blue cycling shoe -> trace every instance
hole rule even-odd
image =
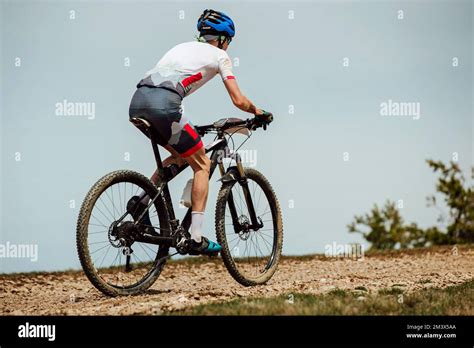
[[[218,254],[222,249],[222,248],[219,244],[209,240],[208,238],[204,237],[202,237],[202,239],[200,243],[197,242],[191,239],[189,255],[205,255],[214,256]]]

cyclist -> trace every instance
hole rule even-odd
[[[265,115],[264,111],[258,108],[246,97],[241,93],[232,70],[232,63],[226,51],[235,34],[235,27],[232,19],[222,12],[206,9],[198,19],[197,26],[199,33],[198,40],[179,44],[168,51],[138,84],[130,105],[129,116],[145,118],[150,122],[158,138],[158,143],[167,149],[172,155],[163,161],[164,167],[173,164],[181,165],[186,161],[195,173],[192,189],[192,217],[190,229],[192,254],[215,254],[221,250],[221,246],[202,235],[203,218],[207,199],[210,167],[210,160],[207,156],[200,137],[190,120],[184,116],[181,104],[183,98],[187,97],[215,76],[220,75],[234,105],[241,110],[257,115]],[[139,202],[139,209],[132,215],[136,219],[147,205],[150,198],[143,192],[140,196],[133,196],[129,203]],[[152,175],[151,180],[156,184],[158,180],[158,170]],[[142,224],[151,225],[149,216],[145,215]]]

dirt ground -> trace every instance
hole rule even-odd
[[[318,294],[328,292],[336,288],[357,291],[363,287],[373,294],[382,289],[399,287],[407,293],[433,287],[440,288],[465,282],[474,278],[474,248],[462,247],[455,249],[448,247],[416,250],[402,252],[375,254],[359,260],[326,258],[321,256],[305,257],[289,257],[282,260],[275,276],[264,286],[246,288],[236,283],[228,273],[220,259],[210,261],[204,258],[202,262],[192,262],[180,261],[168,263],[160,277],[150,290],[142,295],[117,298],[110,298],[97,291],[81,272],[44,273],[36,274],[0,275],[0,315],[155,315],[213,301],[227,301],[237,297],[270,296],[294,293],[309,293]]]

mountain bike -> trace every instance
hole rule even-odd
[[[77,221],[76,241],[79,258],[86,276],[97,289],[109,296],[130,295],[141,293],[148,289],[159,277],[168,259],[177,254],[185,255],[189,254],[190,240],[191,208],[188,209],[181,223],[175,215],[168,183],[188,167],[187,163],[181,166],[175,164],[163,167],[154,131],[146,118],[131,118],[132,123],[149,135],[160,178],[156,185],[142,174],[129,170],[118,170],[105,175],[94,184],[85,197]],[[283,239],[283,230],[281,212],[277,198],[268,180],[258,170],[244,167],[238,152],[239,148],[231,150],[229,144],[235,134],[241,134],[247,137],[243,145],[257,128],[266,129],[273,116],[263,120],[257,116],[245,120],[236,118],[225,118],[208,125],[195,127],[199,135],[214,134],[215,140],[204,148],[210,155],[211,164],[209,179],[219,167],[221,187],[217,199],[215,215],[215,226],[218,243],[222,246],[221,256],[228,271],[237,282],[245,286],[265,284],[275,273],[281,254]],[[140,192],[145,192],[150,198],[149,203],[137,219],[135,208],[129,199]],[[148,212],[152,225],[143,224],[143,218]],[[169,248],[173,248],[177,251],[170,255]]]

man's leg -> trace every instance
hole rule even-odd
[[[163,161],[163,166],[166,167],[172,164],[176,164],[180,166],[185,163],[184,159],[180,157],[179,153],[175,150],[169,145],[163,146],[172,154]],[[134,218],[140,215],[143,210],[148,205],[151,198],[147,195],[145,191],[142,191],[138,196],[132,197],[131,201],[129,201],[129,205],[135,204],[136,200],[140,200],[140,206],[136,210]],[[156,185],[158,182],[159,174],[158,169],[153,173],[150,179]],[[150,218],[148,213],[142,218],[142,223],[145,225],[152,225]]]
[[[190,230],[191,238],[198,243],[201,243],[202,239],[202,228],[206,204],[208,195],[210,167],[211,162],[205,153],[204,147],[200,149],[193,154],[183,159],[179,155],[170,145],[166,145],[165,147],[172,155],[167,158],[163,161],[163,166],[165,167],[172,164],[182,165],[184,161],[188,162],[194,173],[194,177],[191,196],[192,204],[192,218]],[[150,179],[156,184],[158,180],[158,171],[156,171]]]
[[[194,173],[194,178],[192,190],[192,211],[204,211],[205,209],[207,199],[209,183],[209,178],[211,161],[210,160],[205,153],[204,147],[203,147],[190,156],[185,158],[186,162],[188,162]]]
[[[210,166],[211,162],[205,153],[204,148],[201,148],[193,154],[185,158],[194,172],[194,176],[191,199],[192,201],[192,220],[190,229],[191,237],[196,242],[201,243],[202,239],[202,227],[206,203],[208,194]]]
[[[167,157],[162,163],[163,163],[163,167],[166,167],[172,164],[176,164],[180,166],[185,163],[184,159],[180,157],[179,153],[175,150],[169,145],[165,145],[164,147],[171,153],[171,156]],[[148,205],[150,198],[143,190],[139,196],[138,196],[140,200],[144,205]],[[156,169],[154,173],[152,175],[150,179],[155,185],[158,184],[159,174],[158,169]]]
[[[220,251],[222,247],[202,236],[202,228],[204,216],[204,212],[206,205],[208,195],[210,166],[211,162],[205,153],[204,147],[200,149],[193,154],[183,159],[176,150],[173,149],[169,144],[164,147],[172,154],[162,162],[164,167],[173,164],[182,165],[184,161],[188,162],[194,173],[194,177],[192,191],[192,217],[190,229],[191,238],[194,242],[193,248],[197,253],[214,254]],[[156,184],[158,180],[158,171],[155,172],[150,179]],[[143,203],[148,204],[150,198],[141,196]]]
[[[209,184],[210,160],[205,153],[204,147],[200,149],[190,156],[183,159],[179,155],[170,145],[166,145],[165,147],[172,155],[166,158],[163,162],[163,166],[166,167],[172,164],[182,165],[185,161],[188,162],[194,173],[194,177],[192,191],[192,211],[204,212],[206,204]],[[157,184],[158,180],[158,170],[156,170],[152,176],[151,181]]]
[[[165,145],[164,147],[171,153],[171,156],[167,157],[162,163],[163,163],[163,167],[166,167],[172,164],[176,164],[179,166],[183,165],[186,161],[184,159],[180,157],[179,153],[169,145]],[[158,172],[158,168],[153,174],[151,177],[151,181],[156,184],[158,183],[158,176],[159,178]]]

